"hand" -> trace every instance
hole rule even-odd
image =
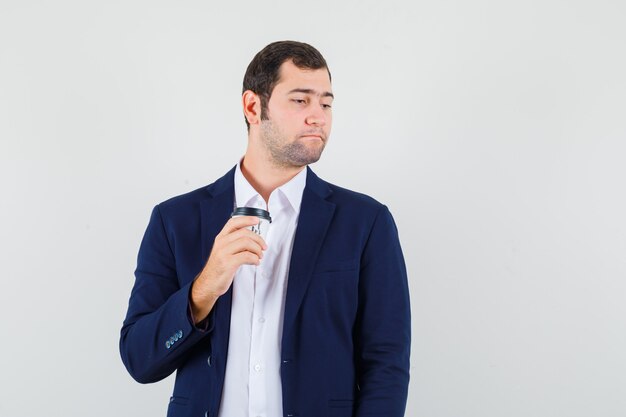
[[[242,216],[229,219],[221,231],[216,237],[208,261],[192,285],[191,294],[191,304],[195,324],[204,319],[209,313],[220,296],[227,292],[231,285],[237,270],[242,264],[259,265],[260,260],[263,256],[263,250],[267,249],[267,245],[261,237],[247,228],[248,227],[259,223],[259,218],[252,216]]]

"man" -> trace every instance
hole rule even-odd
[[[303,43],[286,41],[271,43],[256,55],[245,73],[242,100],[248,131],[248,148],[236,167],[212,184],[155,206],[139,252],[136,279],[130,298],[128,312],[121,331],[120,348],[123,361],[132,377],[143,384],[158,381],[177,371],[175,386],[167,416],[271,417],[286,416],[404,416],[409,377],[410,317],[407,275],[395,224],[387,208],[369,197],[326,183],[307,167],[319,159],[331,131],[333,98],[330,73],[323,57],[315,48]],[[234,208],[244,206],[268,209],[272,218],[266,241],[248,228],[260,220],[256,217],[230,217]]]

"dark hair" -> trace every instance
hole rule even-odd
[[[329,75],[329,79],[332,79],[326,62],[324,58],[318,50],[308,44],[294,41],[280,41],[269,44],[257,53],[248,66],[244,77],[243,84],[242,95],[246,90],[250,90],[259,95],[261,103],[261,120],[267,120],[267,106],[273,90],[279,79],[279,75],[280,66],[286,61],[291,60],[296,67],[303,69],[326,69]],[[249,129],[249,122],[244,117],[248,131]]]

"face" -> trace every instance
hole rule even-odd
[[[275,165],[283,167],[301,167],[318,161],[328,139],[332,123],[332,104],[333,98],[329,76],[326,69],[313,70],[301,69],[295,66],[290,60],[281,65],[279,82],[275,86],[268,103],[266,117],[260,121],[260,138]]]

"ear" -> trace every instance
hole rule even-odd
[[[247,120],[250,125],[254,125],[259,123],[261,118],[261,105],[260,98],[257,94],[250,90],[246,90],[242,96],[242,102],[244,114]]]

